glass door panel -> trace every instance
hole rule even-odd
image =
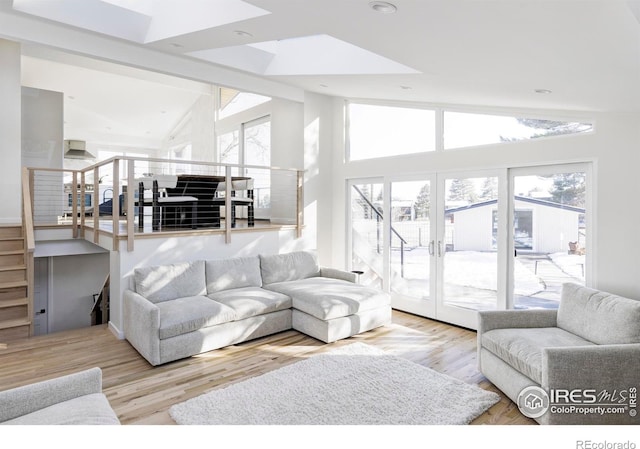
[[[585,285],[585,273],[587,237],[586,206],[587,178],[586,170],[578,168],[565,171],[561,166],[554,169],[546,168],[546,173],[536,169],[534,173],[523,170],[514,171],[513,181],[513,243],[514,247],[513,280],[513,288],[514,308],[558,308],[562,285],[565,281]]]
[[[438,304],[438,317],[465,326],[475,328],[476,311],[496,309],[498,298],[498,249],[499,243],[498,232],[498,176],[487,177],[449,177],[444,179],[443,197],[440,202],[442,216],[438,220],[441,225],[437,247],[438,256],[441,266],[441,276],[442,282]]]
[[[390,252],[390,287],[392,293],[418,299],[428,299],[431,295],[430,284],[431,257],[433,253],[433,248],[431,226],[431,182],[427,180],[391,182],[390,226],[390,237],[391,241]]]
[[[359,283],[382,289],[384,285],[385,272],[384,253],[384,234],[383,213],[384,209],[383,196],[383,182],[356,182],[350,186],[351,224],[351,260],[352,269],[362,272]]]

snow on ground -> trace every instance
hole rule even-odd
[[[550,259],[563,271],[576,279],[584,281],[585,255],[572,255],[563,252],[557,253],[549,254]]]
[[[444,280],[446,284],[496,291],[498,270],[497,261],[497,253],[468,251],[446,252],[444,263]],[[404,258],[404,279],[408,281],[415,280],[423,280],[421,288],[428,291],[429,261],[429,254],[427,248],[417,248],[410,251],[405,251]],[[516,259],[515,264],[515,276],[516,282],[515,291],[516,295],[532,295],[544,289],[544,285],[533,272]],[[392,251],[392,262],[395,273],[400,273],[400,256],[399,251]]]

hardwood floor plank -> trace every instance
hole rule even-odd
[[[103,370],[103,391],[123,424],[148,425],[168,425],[175,424],[167,411],[172,405],[227,385],[260,375],[318,354],[359,341],[379,348],[440,372],[500,394],[501,400],[471,424],[536,424],[533,420],[524,417],[513,403],[477,371],[475,332],[402,312],[393,311],[393,324],[330,344],[324,343],[292,330],[154,367],[147,363],[127,341],[117,339],[104,325],[13,341],[0,348],[0,391],[98,366]]]

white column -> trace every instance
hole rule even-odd
[[[21,48],[19,43],[0,39],[0,96],[2,103],[0,110],[0,161],[0,203],[0,224],[16,224],[21,223],[21,118]]]

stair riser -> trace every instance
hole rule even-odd
[[[0,329],[0,344],[7,341],[29,337],[29,327],[30,326],[27,325],[18,327],[6,329]]]
[[[6,282],[19,281],[26,280],[26,269],[21,269],[17,270],[4,271],[0,272],[0,282]]]
[[[0,239],[3,238],[7,238],[22,237],[22,228],[20,227],[8,226],[9,227],[0,226]]]
[[[24,249],[24,241],[22,240],[8,240],[4,241],[0,240],[0,251],[9,251],[20,250]]]
[[[19,306],[4,308],[0,308],[0,321],[11,320],[23,318],[27,317],[28,310],[26,305]]]
[[[25,265],[24,256],[24,254],[14,254],[10,255],[0,255],[0,267],[2,266],[6,266]]]
[[[23,298],[27,296],[27,287],[15,287],[17,288],[12,288],[0,289],[0,304],[4,300],[9,300]]]

